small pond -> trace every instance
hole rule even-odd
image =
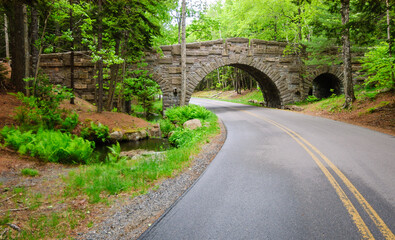
[[[129,151],[138,149],[142,149],[150,151],[156,151],[156,152],[168,150],[171,146],[167,138],[148,138],[143,140],[135,141],[128,141],[120,142],[121,151]],[[101,145],[103,146],[98,146],[95,150],[95,151],[99,156],[99,160],[103,161],[107,155],[109,151],[107,147],[112,145]]]

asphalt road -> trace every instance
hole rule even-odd
[[[232,103],[200,99],[193,99],[190,103],[202,105],[216,113],[223,121],[227,129],[227,139],[221,150],[202,176],[185,195],[139,238],[143,239],[341,239],[395,239],[395,137],[344,123],[282,110],[260,108]]]

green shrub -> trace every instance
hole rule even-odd
[[[71,132],[77,126],[79,122],[79,118],[78,114],[74,113],[74,114],[69,115],[65,117],[65,118],[61,123],[61,125],[60,130],[66,132]]]
[[[10,146],[22,154],[40,158],[40,159],[51,162],[72,163],[85,163],[89,162],[91,156],[94,148],[94,144],[80,137],[74,136],[68,133],[63,133],[59,131],[39,129],[37,133],[33,133],[32,131],[22,132],[18,129],[9,128],[6,126],[0,132],[3,137],[6,146]]]
[[[366,86],[374,86],[380,88],[387,88],[389,89],[394,88],[395,85],[393,77],[395,74],[395,70],[394,66],[395,58],[394,56],[390,57],[388,53],[389,46],[387,42],[381,42],[379,45],[374,47],[369,52],[365,54],[365,57],[361,59],[362,63],[362,69],[361,71],[365,72],[365,77],[367,77],[364,84]]]
[[[166,118],[170,120],[170,122],[177,124],[178,126],[182,126],[185,122],[189,120],[194,119],[206,120],[214,115],[213,113],[201,106],[191,104],[187,106],[177,107],[171,108],[166,110],[165,115]]]
[[[81,132],[80,136],[87,140],[96,142],[97,143],[103,143],[108,139],[109,135],[109,129],[107,126],[100,123],[96,124],[93,122],[91,122],[89,127],[86,127],[81,130]]]
[[[315,102],[319,100],[316,96],[312,95],[310,95],[304,100],[309,103]]]
[[[39,174],[38,170],[27,168],[21,170],[21,174],[25,176],[31,176],[33,177],[38,175]]]
[[[164,136],[168,136],[170,132],[175,130],[176,127],[174,125],[169,119],[161,119],[159,122],[161,131]]]
[[[55,86],[50,83],[48,77],[44,75],[39,75],[37,86],[29,89],[33,93],[30,97],[20,92],[14,95],[23,102],[23,106],[17,108],[15,118],[21,125],[29,126],[33,129],[43,128],[50,129],[58,128],[67,131],[73,130],[78,123],[78,116],[75,114],[70,116],[66,110],[59,109],[59,105],[64,99],[68,99],[73,96],[69,89],[65,87],[61,87],[60,85]],[[28,82],[33,79],[30,78],[25,80]]]

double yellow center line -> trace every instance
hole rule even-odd
[[[335,190],[338,196],[347,210],[358,229],[358,230],[361,235],[362,239],[375,239],[360,215],[344,191],[334,177],[324,165],[324,161],[336,174],[344,183],[345,185],[354,196],[365,211],[377,227],[383,236],[387,239],[395,240],[395,236],[373,208],[344,174],[322,153],[313,145],[301,136],[292,130],[272,120],[248,111],[232,108],[233,109],[240,111],[255,117],[273,125],[285,132],[297,142],[312,158],[329,181],[332,186]]]

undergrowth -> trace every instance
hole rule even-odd
[[[45,161],[64,163],[88,163],[92,155],[94,144],[80,137],[75,136],[68,133],[63,133],[59,131],[39,129],[36,133],[30,131],[22,132],[21,130],[5,126],[0,132],[6,146],[9,146],[16,150],[21,154],[40,158]]]
[[[199,152],[200,148],[204,143],[208,142],[210,137],[218,133],[219,129],[216,116],[212,113],[202,107],[192,105],[170,109],[166,112],[167,122],[175,121],[174,132],[172,136],[176,147],[169,150],[164,153],[142,157],[136,160],[133,160],[120,156],[120,149],[119,145],[113,145],[110,149],[110,153],[105,162],[83,166],[77,171],[71,171],[65,180],[67,183],[67,190],[65,193],[67,196],[72,195],[84,194],[88,196],[91,203],[102,201],[108,193],[112,195],[125,191],[133,191],[138,194],[145,193],[149,188],[153,186],[156,180],[166,177],[172,177],[186,167],[190,163],[191,157]],[[186,121],[194,118],[200,118],[206,123],[202,127],[195,130],[182,130],[182,124]],[[181,119],[176,121],[175,119]]]

